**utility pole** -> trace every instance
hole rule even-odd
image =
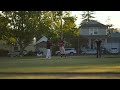
[[[80,52],[79,53],[80,49],[79,45],[80,47],[79,42],[79,36],[78,39],[78,54],[79,56]]]
[[[58,15],[60,18],[61,23],[60,28],[61,31],[60,35],[61,33],[60,37],[61,35],[61,40],[63,40],[63,31],[62,27],[63,29],[62,24],[62,15],[63,11],[58,11]]]
[[[63,30],[62,27],[63,29],[62,24],[62,14],[61,16],[61,40],[63,40]]]

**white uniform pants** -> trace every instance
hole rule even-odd
[[[60,47],[60,54],[65,54],[65,48],[64,47]]]
[[[47,57],[47,59],[51,59],[51,53],[50,49],[47,49],[46,59]]]

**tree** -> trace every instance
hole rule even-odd
[[[7,19],[4,15],[3,16],[1,12],[0,17],[0,40],[4,40],[4,44],[15,44],[16,42],[16,38],[14,38],[10,28],[9,29],[8,23],[10,22],[8,18]]]
[[[11,30],[12,38],[12,41],[16,41],[13,38],[15,38],[17,43],[20,45],[20,48],[21,54],[25,48],[31,43],[33,39],[39,31],[39,35],[43,35],[41,34],[43,33],[45,28],[46,28],[44,24],[44,23],[41,22],[41,20],[42,12],[40,11],[4,11],[2,12],[4,16],[4,17],[8,19],[9,20],[8,27],[9,25],[9,30]]]
[[[69,11],[51,11],[52,21],[51,26],[52,24],[51,30],[54,34],[54,38],[56,35],[56,39],[61,38],[61,39],[66,38],[73,37],[71,36],[76,36],[76,34],[78,31],[79,30],[75,28],[77,28],[75,22],[77,19],[76,18],[78,17],[75,17],[71,16],[71,12]]]
[[[93,16],[94,12],[95,11],[83,11],[82,18],[82,20],[83,18],[82,23],[87,22],[93,18],[96,18]]]
[[[57,12],[59,17],[60,17],[61,25],[60,24],[61,35],[61,39],[63,39],[63,32],[62,21],[63,11],[59,11]]]
[[[46,11],[43,18],[44,18],[43,21],[45,24],[45,25],[49,27],[49,31],[46,32],[46,36],[52,37],[52,39],[57,40],[59,38],[60,38],[62,39],[63,37],[64,32],[63,34],[64,29],[63,31],[64,27],[63,29],[64,24],[63,26],[64,22],[63,24],[64,17],[66,17],[70,16],[70,11]]]
[[[72,17],[70,11],[44,11],[44,15],[42,19],[42,23],[43,21],[45,25],[49,27],[49,30],[46,31],[45,36],[49,37],[50,38],[51,38],[54,43],[57,43],[60,38],[62,39],[63,38],[69,38],[74,37],[72,38],[79,36],[79,30],[76,26],[75,22],[77,17]],[[61,21],[62,18],[62,23]],[[73,44],[75,43],[70,43]]]
[[[8,23],[10,21],[1,14],[0,15],[0,40],[4,40],[8,38],[7,37],[9,36],[9,33],[10,35],[9,30],[7,25]]]
[[[64,18],[63,32],[64,32],[63,35],[66,41],[67,45],[65,46],[69,47],[73,47],[77,49],[78,47],[78,38],[80,34],[79,31],[80,31],[78,27],[76,26],[75,22],[77,19],[77,17],[69,16],[64,16],[63,20]]]
[[[77,35],[78,31],[78,30],[75,23],[76,19],[76,17],[70,16],[69,17],[65,17],[63,18],[64,20],[63,30],[64,34],[63,32],[64,38],[66,38],[75,37],[79,35]]]
[[[6,37],[9,33],[9,38],[8,42],[15,43],[19,44],[20,46],[20,51],[22,52],[25,48],[27,46],[31,43],[34,37],[38,38],[37,39],[37,40],[43,36],[43,35],[47,37],[52,39],[54,41],[52,42],[57,42],[58,40],[61,36],[61,31],[64,31],[63,32],[64,38],[75,37],[78,35],[79,30],[76,26],[75,21],[76,21],[76,17],[71,17],[70,15],[70,11],[4,11],[2,13],[5,19],[4,22],[6,22],[5,26],[3,27],[7,27],[8,32],[5,33],[7,34]],[[63,21],[64,19],[64,24],[62,21],[61,23],[61,16]],[[62,14],[60,13],[62,12]],[[61,29],[62,27],[62,30]]]
[[[113,25],[112,23],[111,25],[111,20],[109,16],[107,20],[106,19],[107,24],[106,24],[108,27],[108,32],[107,30],[108,34],[112,34],[110,33],[113,32],[113,27],[112,29]]]

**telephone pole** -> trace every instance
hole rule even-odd
[[[63,11],[58,11],[58,15],[60,18],[61,23],[60,28],[61,31],[60,35],[61,33],[60,37],[61,35],[61,41],[63,38],[63,31],[62,27],[63,29],[62,24],[62,19]]]
[[[63,30],[62,27],[63,29],[62,24],[62,15],[61,17],[61,40],[63,40]]]

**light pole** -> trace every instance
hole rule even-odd
[[[63,35],[62,22],[62,17],[63,13],[62,15],[63,11],[58,11],[58,15],[60,18],[61,25],[60,26],[61,34],[60,32],[61,41],[63,39]]]
[[[62,14],[61,16],[61,40],[63,40],[63,34],[62,23]]]

